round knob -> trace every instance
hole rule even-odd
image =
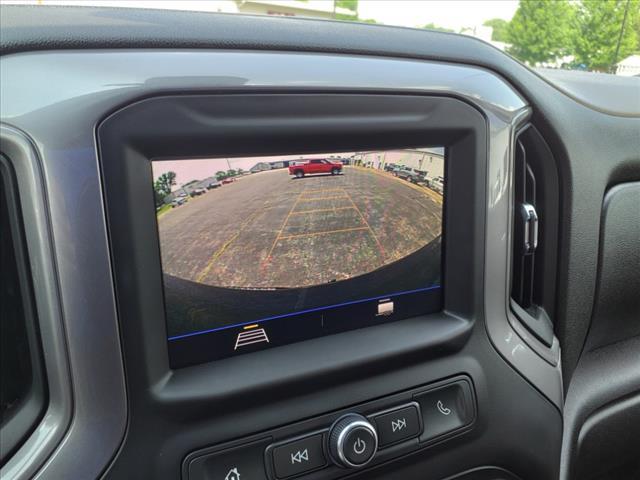
[[[370,462],[377,451],[378,441],[376,429],[365,417],[357,414],[349,414],[337,420],[330,429],[329,438],[329,450],[331,457],[336,464],[343,467],[354,468],[358,468],[364,466]]]

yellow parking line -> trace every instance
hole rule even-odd
[[[228,247],[239,235],[241,231],[237,231],[228,241],[224,243],[220,249],[213,254],[206,266],[197,277],[197,282],[201,283],[211,269],[216,260],[221,256]]]
[[[282,224],[280,229],[269,251],[267,256],[265,257],[265,261],[269,260],[274,249],[277,243],[281,238],[282,233],[292,213],[300,200],[303,192],[301,192],[296,199],[284,220],[283,224]]]
[[[280,240],[290,239],[294,238],[314,236],[331,234],[338,233],[357,231],[367,230],[368,227],[355,227],[351,228],[335,230],[316,232],[289,235],[280,237]]]
[[[386,259],[386,254],[384,249],[381,243],[370,226],[368,222],[357,205],[356,205],[351,196],[346,190],[344,190],[349,199],[363,221],[377,245],[381,254],[383,257],[383,259]]]
[[[343,190],[340,188],[331,188],[327,189],[317,189],[303,190],[302,194],[303,193],[322,193],[334,191],[338,191]]]
[[[299,200],[299,202],[310,202],[322,200],[341,199],[348,198],[345,196],[331,196],[329,197],[321,197],[305,199],[304,198]]]
[[[311,213],[330,212],[340,211],[341,210],[354,209],[354,207],[352,206],[348,206],[344,207],[331,208],[323,209],[319,209],[305,210],[295,211],[290,214],[292,215],[307,214]]]
[[[241,225],[238,231],[229,238],[210,258],[207,264],[197,277],[196,282],[202,282],[213,266],[215,262],[238,237],[245,227],[260,214],[264,213],[264,210],[261,208],[255,210]],[[267,203],[265,200],[265,204]]]

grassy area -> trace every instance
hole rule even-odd
[[[159,218],[173,207],[170,206],[172,205],[166,204],[164,205],[158,209],[156,211],[157,218]]]

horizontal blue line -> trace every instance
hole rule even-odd
[[[261,323],[277,319],[285,318],[308,313],[336,308],[344,306],[368,302],[374,300],[379,300],[384,298],[393,297],[432,290],[441,288],[440,284],[435,286],[400,292],[364,299],[346,302],[329,306],[314,308],[290,313],[286,314],[268,317],[262,319],[249,321],[241,323],[200,331],[174,336],[168,338],[169,341],[177,340],[193,336],[205,334],[228,329],[256,323]]]

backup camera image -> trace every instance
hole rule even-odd
[[[206,350],[208,360],[440,310],[441,241],[444,183],[444,149],[440,147],[386,151],[347,152],[269,157],[161,160],[152,163],[170,349],[178,358],[193,349]],[[173,363],[191,363],[186,358]]]

